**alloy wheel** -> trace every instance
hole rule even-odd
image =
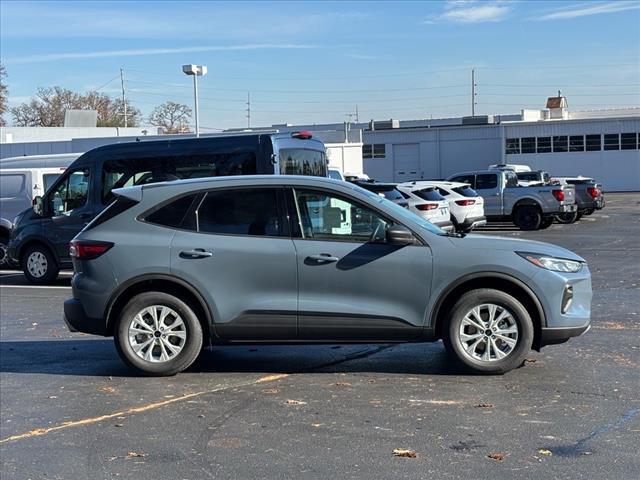
[[[187,342],[187,332],[185,322],[175,310],[163,305],[152,305],[143,309],[136,314],[129,324],[128,333],[129,344],[134,353],[143,360],[154,363],[161,363],[171,361],[181,353]]]
[[[475,361],[492,362],[502,360],[512,353],[517,345],[519,333],[518,325],[513,314],[503,306],[490,303],[486,303],[475,306],[467,312],[460,325],[458,335],[464,354]]]

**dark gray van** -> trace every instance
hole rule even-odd
[[[70,165],[64,174],[43,195],[34,199],[34,208],[23,211],[15,218],[7,253],[11,260],[18,263],[29,281],[38,284],[49,283],[57,277],[59,270],[72,267],[69,251],[69,242],[113,200],[112,190],[129,186],[181,179],[238,175],[271,174],[294,174],[326,177],[328,168],[324,144],[307,132],[287,133],[257,133],[182,139],[171,139],[113,144],[97,148],[87,152]]]

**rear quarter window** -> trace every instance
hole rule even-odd
[[[177,198],[162,206],[146,216],[145,221],[164,226],[175,228],[183,228],[192,230],[196,230],[195,213],[191,213],[190,218],[186,218],[187,214],[190,213],[191,207],[197,194],[191,194]]]

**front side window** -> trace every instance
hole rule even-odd
[[[270,188],[252,188],[250,189],[237,189],[214,191],[208,192],[196,210],[196,222],[198,231],[203,233],[233,235],[254,236],[284,236],[283,224],[280,220],[278,198],[278,189]]]
[[[70,214],[75,210],[85,205],[87,199],[89,180],[89,170],[82,170],[71,171],[49,195],[48,199],[50,208],[53,216],[66,215]]]
[[[384,242],[386,238],[386,230],[391,223],[377,213],[358,203],[330,193],[308,190],[295,190],[295,197],[296,205],[299,215],[299,227],[303,238],[319,240],[336,240],[356,242]]]
[[[497,179],[497,174],[480,174],[476,176],[476,182],[475,189],[479,190],[484,189],[493,189],[497,188],[498,184]],[[517,176],[516,181],[517,183]]]
[[[44,192],[46,192],[60,176],[60,174],[55,173],[57,174],[44,174],[43,177],[43,182]]]
[[[302,175],[327,177],[327,160],[324,152],[316,150],[300,149],[283,149],[279,151],[280,161],[280,173],[290,175]]]

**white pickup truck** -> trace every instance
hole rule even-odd
[[[518,184],[518,178],[515,172],[511,170],[480,170],[454,174],[446,180],[467,183],[485,200],[484,209],[488,221],[511,221],[522,230],[535,230],[549,227],[553,222],[555,215],[576,211],[575,192],[573,185],[537,185],[525,187]]]

